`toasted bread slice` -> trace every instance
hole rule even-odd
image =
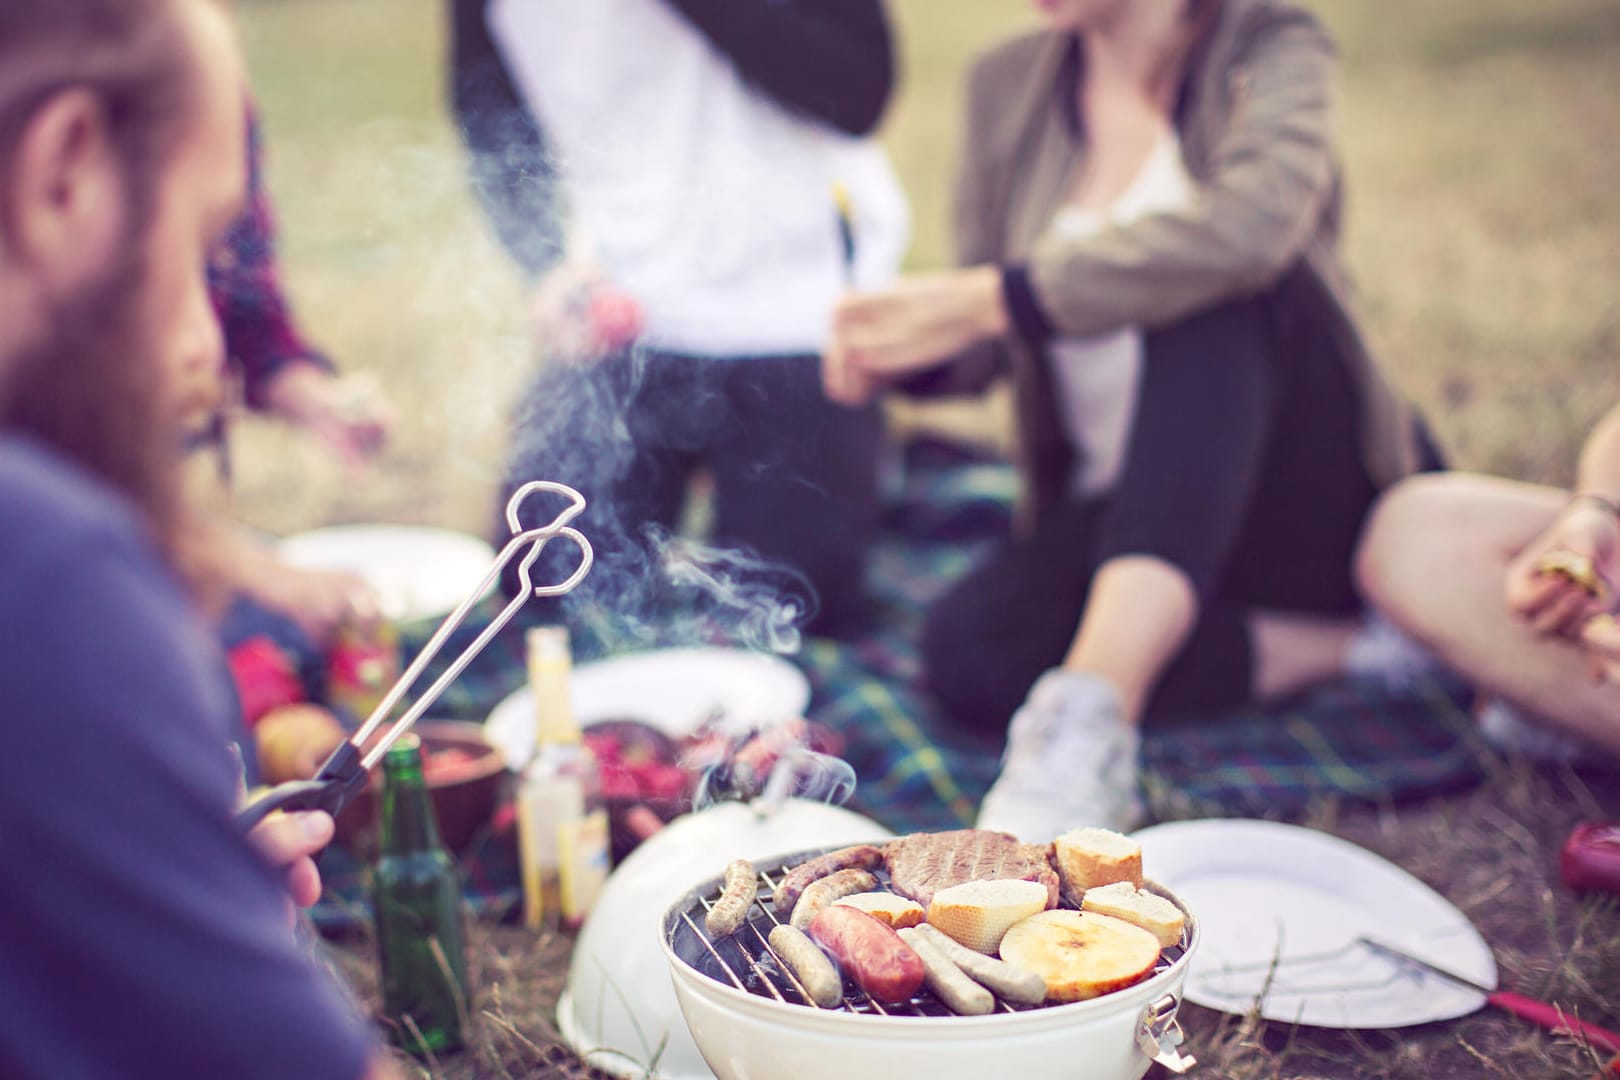
[[[1003,935],[1010,926],[1046,908],[1049,898],[1047,887],[1041,883],[1017,879],[993,879],[967,882],[940,890],[934,894],[928,909],[928,922],[964,946],[987,955],[994,955]]]
[[[1056,908],[1033,915],[1010,928],[1001,941],[1000,958],[1018,967],[1035,972],[1046,981],[1048,1002],[1069,1002],[1093,998],[1132,985],[1152,970],[1160,954],[1159,942],[1150,932],[1111,916]]]
[[[1054,843],[1054,856],[1063,890],[1078,900],[1087,889],[1119,882],[1129,882],[1133,888],[1140,888],[1143,878],[1140,844],[1121,834],[1104,828],[1084,827],[1071,830],[1058,837]]]
[[[887,892],[864,892],[845,897],[835,901],[835,906],[854,907],[874,917],[896,930],[915,926],[923,922],[925,917],[924,909],[916,901]]]
[[[1177,906],[1166,898],[1133,886],[1128,882],[1118,882],[1113,884],[1088,889],[1083,897],[1082,909],[1121,919],[1154,934],[1162,948],[1179,943],[1185,926],[1185,916]]]

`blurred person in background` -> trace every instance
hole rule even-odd
[[[1367,596],[1396,624],[1488,695],[1479,715],[1483,733],[1496,744],[1542,760],[1620,762],[1620,626],[1613,617],[1620,580],[1620,407],[1614,407],[1595,427],[1581,453],[1572,490],[1562,490],[1494,477],[1460,473],[1411,478],[1384,496],[1370,521],[1359,559],[1359,577]]]
[[[474,184],[505,246],[536,284],[532,314],[543,366],[518,408],[506,472],[507,489],[539,476],[579,487],[592,504],[581,524],[597,549],[597,567],[562,610],[603,594],[657,566],[656,542],[680,521],[696,469],[713,477],[713,540],[790,568],[811,586],[795,599],[817,632],[844,633],[862,621],[864,558],[876,526],[882,417],[876,405],[830,403],[821,392],[819,369],[833,305],[846,286],[872,287],[891,279],[910,237],[907,207],[885,156],[872,138],[894,86],[894,49],[881,0],[489,0],[453,0],[453,103],[473,160]]]
[[[0,619],[6,753],[0,760],[0,964],[11,992],[0,1015],[0,1074],[9,1077],[380,1077],[397,1075],[335,985],[295,940],[287,902],[313,903],[321,886],[310,856],[333,836],[325,814],[287,814],[243,837],[234,822],[240,774],[226,747],[230,708],[217,654],[174,563],[191,510],[181,490],[176,365],[217,363],[222,346],[204,275],[208,256],[243,204],[242,70],[226,15],[212,0],[54,0],[50,3],[0,3],[0,507]]]
[[[1022,494],[1015,535],[937,602],[927,618],[923,648],[929,686],[960,725],[1008,734],[1000,774],[981,807],[980,824],[1041,842],[1078,823],[1131,827],[1139,818],[1138,726],[1147,712],[1207,710],[1276,698],[1342,673],[1418,661],[1417,649],[1385,627],[1368,628],[1351,574],[1352,552],[1365,515],[1380,490],[1435,458],[1365,347],[1336,255],[1340,189],[1332,129],[1335,47],[1311,14],[1276,0],[1038,0],[1047,28],[989,50],[971,71],[954,216],[961,270],[907,277],[889,289],[855,293],[840,303],[826,373],[829,395],[854,404],[891,385],[919,392],[978,391],[1003,372],[1013,378]]]

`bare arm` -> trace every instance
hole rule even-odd
[[[1577,468],[1576,492],[1598,495],[1615,502],[1620,502],[1620,403],[1608,411],[1591,432],[1583,448]]]

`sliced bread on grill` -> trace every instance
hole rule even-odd
[[[1154,934],[1162,947],[1174,945],[1180,941],[1185,925],[1185,915],[1175,904],[1163,897],[1123,881],[1104,886],[1093,887],[1085,892],[1082,903],[1082,909],[1121,919]]]
[[[1004,934],[1012,925],[1046,908],[1049,896],[1046,886],[1038,882],[1016,879],[993,879],[967,882],[936,891],[928,908],[927,922],[968,948],[989,955],[994,955]]]
[[[1129,882],[1133,888],[1140,888],[1143,879],[1141,849],[1140,845],[1124,835],[1104,828],[1081,827],[1059,835],[1054,844],[1054,857],[1063,889],[1077,900],[1087,889],[1119,882]]]
[[[834,906],[848,906],[863,911],[896,930],[915,926],[924,921],[925,915],[923,907],[914,900],[888,892],[864,892],[845,897],[835,901]]]

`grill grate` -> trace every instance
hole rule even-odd
[[[791,969],[769,945],[768,934],[780,922],[771,903],[779,883],[790,868],[784,865],[758,872],[756,898],[744,926],[731,936],[713,941],[703,929],[703,917],[721,896],[718,883],[685,905],[672,929],[672,945],[678,957],[701,973],[742,991],[786,1003],[819,1009]],[[883,1005],[873,1000],[846,978],[842,1003],[830,1010],[884,1016],[951,1017],[955,1014],[926,987],[908,1003]],[[1179,944],[1162,949],[1149,978],[1168,969],[1185,954],[1186,937]],[[997,1013],[1015,1013],[1048,1007],[1015,1005],[996,997]],[[886,871],[873,870],[883,891],[893,892]],[[1076,908],[1065,898],[1059,898],[1061,907]]]

